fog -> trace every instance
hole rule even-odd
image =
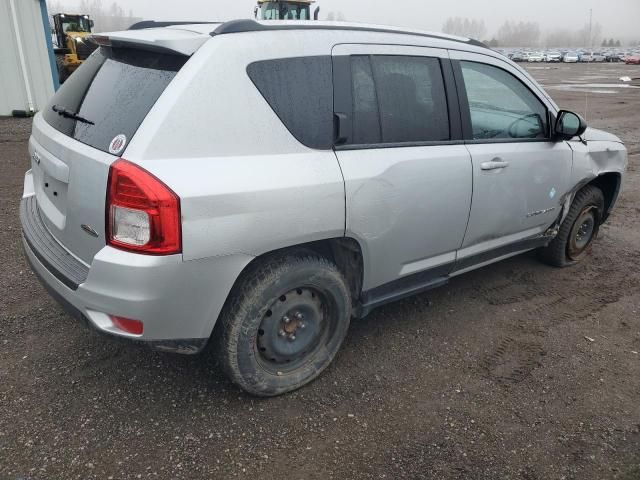
[[[629,40],[640,40],[640,0],[538,0],[534,2],[518,0],[466,0],[442,1],[416,0],[372,1],[358,0],[318,0],[321,10],[321,19],[325,19],[330,12],[342,14],[347,21],[407,26],[441,32],[444,22],[450,17],[466,17],[484,21],[488,37],[492,37],[506,20],[517,21],[538,22],[543,33],[563,28],[577,29],[589,22],[589,9],[593,9],[594,23],[601,23],[603,36]],[[117,0],[126,12],[130,9],[136,17],[159,20],[209,20],[216,21],[252,17],[255,0],[183,0],[176,2],[141,0]]]

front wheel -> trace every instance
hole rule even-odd
[[[567,216],[561,225],[557,236],[552,240],[548,246],[539,250],[539,258],[544,262],[553,266],[564,267],[578,263],[587,255],[598,234],[604,211],[604,197],[601,190],[593,186],[587,185],[577,193]]]
[[[225,307],[217,328],[218,352],[224,371],[234,383],[251,394],[265,397],[274,396],[300,388],[320,375],[332,361],[346,336],[351,316],[351,298],[346,282],[336,266],[324,258],[308,253],[294,253],[271,257],[251,267],[232,292],[232,298]]]

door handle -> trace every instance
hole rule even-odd
[[[488,162],[485,162],[481,163],[481,169],[484,171],[494,170],[501,169],[505,168],[509,166],[509,162],[496,159],[493,160]]]

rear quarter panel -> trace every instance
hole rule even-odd
[[[330,55],[331,42],[309,42],[309,37],[297,31],[276,37],[256,34],[223,35],[208,41],[181,71],[156,104],[125,152],[125,158],[144,167],[169,185],[181,197],[184,259],[190,260],[214,256],[241,254],[256,256],[272,250],[315,240],[343,236],[345,226],[345,203],[343,178],[334,152],[310,149],[299,143],[284,126],[246,74],[247,65],[257,60],[308,55]],[[255,41],[245,41],[244,35],[256,35]]]

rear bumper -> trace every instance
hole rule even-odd
[[[140,255],[105,247],[94,257],[91,266],[86,266],[69,253],[45,230],[39,230],[37,219],[39,213],[35,197],[28,196],[22,199],[21,212],[24,252],[33,270],[50,293],[71,315],[101,332],[147,344],[158,349],[193,355],[204,348],[235,280],[253,257],[240,255],[184,262],[181,255],[159,257]],[[109,315],[114,315],[142,321],[145,327],[142,335],[127,334],[114,326]]]

